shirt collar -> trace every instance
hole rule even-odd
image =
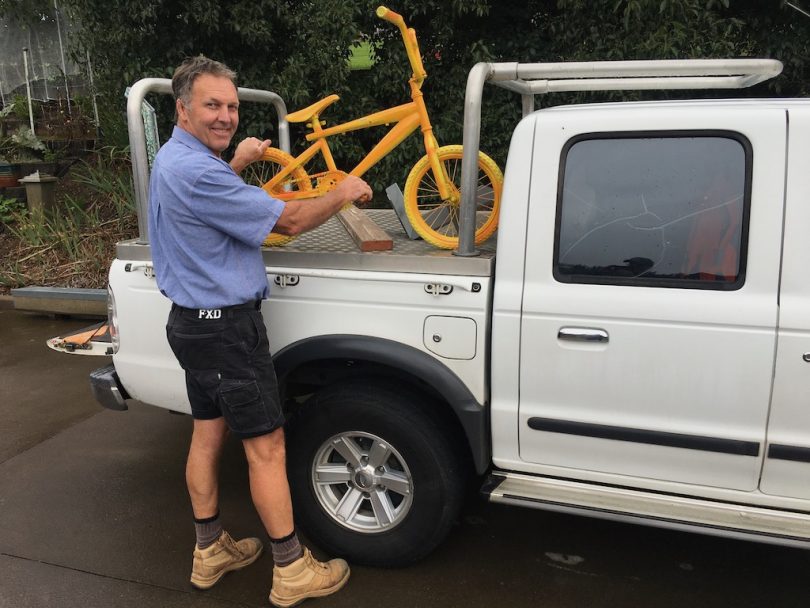
[[[175,124],[172,134],[172,138],[185,145],[195,150],[209,154],[215,158],[220,159],[220,157],[216,155],[198,139],[190,133],[176,125]]]

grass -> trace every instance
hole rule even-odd
[[[50,217],[33,216],[24,208],[0,197],[0,293],[7,293],[13,288],[31,285],[88,288],[102,288],[106,286],[109,266],[115,254],[115,245],[118,241],[137,236],[137,219],[128,157],[123,151],[109,148],[98,151],[92,159],[74,167],[57,185],[57,211]]]

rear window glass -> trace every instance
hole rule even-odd
[[[690,288],[737,289],[744,281],[751,155],[749,142],[737,134],[689,134],[587,136],[576,139],[563,150],[555,245],[554,276],[558,281]]]

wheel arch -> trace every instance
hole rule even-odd
[[[426,386],[448,405],[464,433],[476,472],[480,474],[486,471],[490,463],[488,406],[479,403],[457,375],[440,361],[417,349],[394,341],[376,337],[338,334],[304,339],[286,346],[274,356],[274,364],[280,385],[284,385],[285,381],[297,370],[320,361],[331,360],[365,362],[380,370],[389,369],[415,386]]]

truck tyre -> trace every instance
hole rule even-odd
[[[287,427],[288,469],[296,521],[315,543],[334,556],[343,556],[353,563],[389,567],[402,566],[416,561],[428,554],[445,538],[459,510],[464,492],[466,465],[459,453],[455,430],[431,412],[424,396],[401,388],[352,383],[325,389],[316,395],[296,414]]]

